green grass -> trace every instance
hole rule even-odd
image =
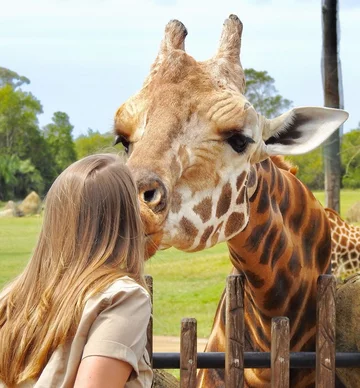
[[[211,249],[196,253],[188,254],[172,249],[160,252],[146,264],[146,273],[153,275],[154,287],[154,333],[158,335],[180,335],[180,320],[185,317],[195,317],[198,322],[198,337],[205,337],[209,335],[213,319],[220,296],[225,286],[226,276],[229,272],[231,267],[225,243]],[[24,218],[0,218],[0,288],[18,274],[25,266],[30,256],[41,226],[41,217],[28,217]],[[342,215],[346,215],[347,209],[360,198],[360,191],[342,190],[341,205]],[[325,193],[315,192],[316,197],[322,202]]]
[[[344,189],[341,192],[340,209],[340,213],[342,217],[346,218],[349,208],[355,203],[359,201],[360,201],[360,190],[356,190]],[[325,206],[325,192],[323,191],[313,191],[313,193],[318,200]]]
[[[172,249],[160,252],[146,264],[146,273],[153,275],[154,289],[154,333],[160,335],[179,335],[181,319],[187,317],[197,318],[198,337],[208,336],[218,301],[225,286],[226,276],[230,272],[231,266],[225,244],[220,244],[211,249],[197,253],[188,254]]]
[[[26,217],[24,218],[0,218],[0,287],[13,278],[18,275],[25,266],[30,256],[40,230],[41,224],[41,217]]]

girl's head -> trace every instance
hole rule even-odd
[[[136,188],[128,169],[120,160],[119,156],[111,154],[101,154],[87,157],[71,165],[57,178],[47,195],[43,225],[41,237],[51,248],[48,257],[41,257],[42,264],[57,271],[71,270],[75,273],[97,269],[103,266],[117,268],[123,272],[131,275],[139,281],[143,260],[143,235],[138,206]]]
[[[36,379],[57,347],[69,340],[75,332],[87,299],[95,293],[100,292],[121,276],[127,275],[143,285],[143,234],[138,205],[136,188],[127,167],[121,162],[118,156],[111,154],[101,154],[87,157],[69,166],[55,181],[47,195],[43,223],[38,242],[27,266],[21,275],[5,290],[0,298],[0,380],[10,387],[29,379]]]

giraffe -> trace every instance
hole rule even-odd
[[[332,273],[337,277],[347,277],[360,271],[360,227],[349,224],[341,218],[341,216],[335,211],[329,208],[325,208],[331,228],[332,244]]]
[[[223,241],[227,242],[231,261],[235,269],[244,273],[247,279],[245,291],[246,295],[245,318],[247,349],[269,351],[270,343],[270,322],[272,317],[282,315],[290,317],[291,351],[312,350],[315,346],[315,324],[316,282],[319,274],[324,273],[330,262],[331,244],[330,226],[324,210],[312,194],[291,172],[278,168],[269,157],[273,155],[306,153],[319,145],[349,117],[346,112],[330,108],[310,107],[295,108],[270,121],[258,114],[244,96],[245,80],[239,57],[242,29],[242,24],[236,15],[231,15],[225,20],[218,50],[214,57],[204,62],[198,62],[185,52],[184,40],[188,32],[181,22],[174,20],[167,24],[159,52],[141,90],[120,106],[115,115],[116,143],[122,142],[129,156],[127,163],[137,184],[141,211],[147,242],[147,256],[152,256],[157,250],[171,247],[190,252],[203,250]],[[257,387],[270,386],[270,371],[245,369],[245,381],[248,386]],[[310,370],[292,370],[291,375],[291,386],[308,386],[314,382],[314,372]],[[216,370],[206,370],[199,379],[199,386],[216,388],[219,378]]]
[[[338,279],[345,278],[359,272],[360,270],[360,227],[347,223],[337,212],[329,208],[324,208],[330,222],[332,242],[331,261],[332,272]],[[286,170],[296,175],[298,171],[298,167],[294,165],[280,156],[272,156],[271,159],[278,167]]]

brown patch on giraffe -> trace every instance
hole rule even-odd
[[[175,191],[172,196],[171,207],[171,212],[176,213],[177,213],[180,211],[182,202],[182,198],[181,194],[177,191]]]
[[[185,234],[188,246],[192,245],[199,231],[191,221],[185,217],[182,217],[182,218],[179,223],[180,229],[180,237],[183,238]]]
[[[239,204],[237,205],[244,203],[244,200],[246,192],[246,186],[243,186],[239,193],[237,198],[236,200],[236,204]],[[247,215],[249,211],[247,209]],[[247,207],[248,205],[248,200],[247,202]]]
[[[239,191],[242,185],[243,185],[247,174],[245,170],[244,172],[243,172],[237,177],[236,186],[237,191]]]
[[[216,217],[219,218],[226,213],[229,209],[231,201],[232,190],[230,182],[228,182],[223,186],[221,194],[217,206],[216,213]]]
[[[200,216],[201,219],[203,223],[207,222],[211,218],[212,208],[212,201],[211,197],[205,197],[205,198],[201,200],[198,204],[193,207],[193,211]]]
[[[220,232],[220,230],[223,224],[223,220],[216,228],[212,237],[211,238],[211,242],[212,246],[216,244],[218,240]]]
[[[338,233],[334,232],[333,231],[333,236],[336,241],[339,241],[340,237]]]
[[[254,167],[252,166],[251,166],[248,179],[248,187],[251,188],[256,184],[256,171]]]
[[[340,243],[342,246],[346,246],[347,244],[347,240],[346,236],[342,236],[340,240]]]
[[[244,272],[246,277],[251,284],[254,288],[260,288],[265,284],[265,280],[262,278],[257,274],[249,270],[245,270]]]
[[[229,217],[225,227],[225,237],[228,237],[238,231],[244,223],[245,218],[243,213],[235,212],[229,216]]]
[[[214,226],[208,226],[205,230],[200,239],[200,242],[197,248],[197,250],[200,250],[204,249],[209,238],[214,229]]]

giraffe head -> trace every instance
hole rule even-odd
[[[260,116],[244,96],[245,86],[244,74],[240,61],[241,36],[243,27],[238,17],[231,15],[224,23],[218,51],[210,60],[198,62],[185,52],[184,42],[188,31],[180,21],[172,20],[167,24],[159,53],[141,90],[125,102],[117,111],[115,117],[116,142],[122,142],[129,156],[128,162],[138,186],[142,215],[149,242],[148,253],[153,254],[157,248],[163,249],[172,246],[182,250],[193,251],[204,249],[231,238],[246,227],[249,217],[249,197],[256,184],[256,179],[252,165],[272,155],[279,154],[297,154],[307,152],[319,145],[348,117],[346,112],[333,109],[303,107],[294,109],[272,120]]]

